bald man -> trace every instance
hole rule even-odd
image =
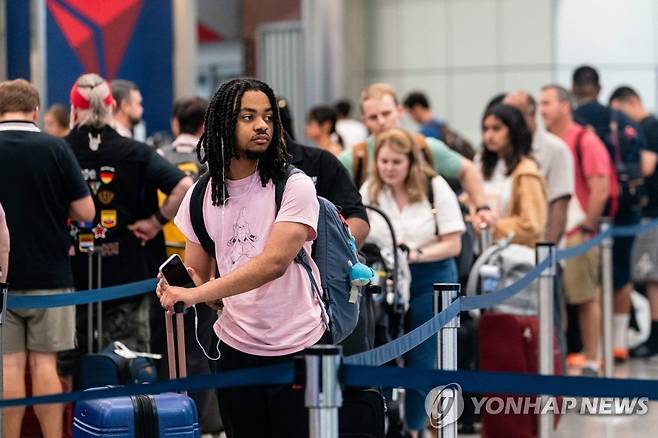
[[[571,197],[574,192],[574,176],[573,159],[566,143],[558,137],[537,126],[536,119],[536,101],[528,92],[518,90],[508,94],[503,102],[515,107],[522,113],[533,136],[532,147],[532,154],[539,166],[546,183],[549,206],[549,217],[545,239],[555,243],[559,242],[565,230],[568,205]]]

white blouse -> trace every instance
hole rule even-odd
[[[435,234],[435,218],[428,200],[412,203],[406,206],[400,211],[388,187],[384,187],[378,197],[376,206],[388,216],[392,224],[398,243],[404,243],[411,249],[416,249],[439,239]],[[443,177],[437,176],[432,179],[432,187],[434,191],[434,202],[437,212],[436,219],[438,223],[439,235],[445,235],[451,233],[465,231],[465,226],[457,197]],[[370,224],[370,232],[366,240],[381,247],[392,247],[391,233],[384,219],[378,213],[368,210],[368,216]],[[376,205],[368,199],[370,181],[366,181],[360,189],[363,203],[367,205]]]

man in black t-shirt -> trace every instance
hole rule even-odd
[[[576,108],[573,113],[575,121],[594,130],[606,147],[616,172],[618,191],[618,209],[612,220],[615,226],[637,225],[641,220],[642,213],[638,198],[634,194],[633,184],[641,177],[641,151],[647,148],[643,133],[628,116],[598,102],[601,88],[599,74],[593,67],[584,65],[575,69],[572,76],[572,91],[576,101]],[[612,257],[613,261],[612,274],[614,297],[612,329],[613,335],[613,354],[615,362],[624,362],[628,360],[628,329],[630,317],[632,284],[631,271],[631,257],[635,236],[615,236],[613,240]]]
[[[5,283],[8,270],[8,264],[9,250],[10,244],[9,233],[6,222],[4,210],[0,202],[0,283]]]
[[[645,186],[647,193],[647,203],[643,209],[644,221],[658,219],[658,170],[656,165],[658,161],[658,120],[645,109],[637,92],[628,86],[623,86],[616,89],[610,97],[610,106],[623,112],[642,128],[648,147],[642,151],[641,161],[642,173],[645,178]],[[653,230],[636,240],[632,259],[632,272],[634,281],[640,283],[646,283],[647,294],[651,303],[651,330],[649,339],[631,352],[631,356],[640,357],[658,356],[658,230]]]
[[[10,269],[8,279],[13,294],[53,294],[71,292],[74,284],[68,254],[70,243],[66,219],[85,221],[93,219],[95,212],[94,205],[80,172],[80,167],[65,142],[58,138],[42,133],[34,123],[37,117],[39,98],[37,90],[24,79],[0,83],[0,201],[5,211],[7,224],[11,234]],[[8,310],[3,337],[4,398],[20,398],[25,396],[25,367],[29,362],[33,396],[63,392],[56,368],[56,352],[74,348],[75,320],[75,307],[69,306],[49,309]],[[45,436],[63,436],[63,404],[34,405]],[[5,409],[5,437],[20,437],[24,407]]]
[[[73,130],[65,137],[82,168],[82,174],[90,188],[98,213],[91,223],[73,225],[71,234],[75,236],[75,255],[72,261],[76,287],[82,290],[88,288],[88,246],[100,248],[102,256],[102,286],[112,286],[154,277],[157,272],[155,265],[164,262],[164,243],[161,231],[163,225],[175,214],[186,191],[192,185],[192,180],[144,144],[122,136],[111,127],[113,100],[109,84],[97,75],[88,73],[77,80],[71,91]],[[103,303],[103,346],[112,341],[121,341],[130,348],[146,352],[149,344],[149,312],[150,296],[139,296]],[[78,335],[80,339],[87,333],[86,312],[78,312]],[[154,260],[147,247],[157,240],[161,245],[160,260]],[[157,188],[168,196],[158,210]],[[86,345],[85,341],[77,345]]]
[[[314,182],[318,196],[322,196],[341,208],[341,214],[345,217],[350,229],[357,241],[359,247],[364,243],[369,231],[368,218],[359,193],[346,170],[338,160],[330,153],[321,149],[302,145],[295,142],[291,133],[285,132],[287,151],[292,155],[291,164],[305,172]],[[278,97],[277,104],[278,104],[283,126],[292,127],[291,113],[286,100]]]

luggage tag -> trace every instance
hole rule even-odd
[[[114,344],[115,350],[114,348],[114,353],[128,360],[137,358],[138,357],[142,357],[154,359],[161,359],[163,355],[143,352],[136,352],[129,349],[126,345],[119,341],[115,341]]]

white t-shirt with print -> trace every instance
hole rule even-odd
[[[402,242],[412,249],[420,248],[436,240],[435,229],[435,218],[428,200],[412,203],[406,206],[400,211],[388,187],[384,187],[379,194],[376,205],[387,215],[392,223],[398,242]],[[443,177],[437,176],[432,179],[432,187],[434,191],[434,202],[437,212],[439,235],[444,235],[456,232],[463,232],[465,228],[457,197]],[[379,214],[367,211],[371,229],[366,241],[374,243],[380,247],[392,247],[391,233],[385,221]],[[366,181],[360,190],[364,204],[375,205],[369,198],[368,193],[370,181]]]

